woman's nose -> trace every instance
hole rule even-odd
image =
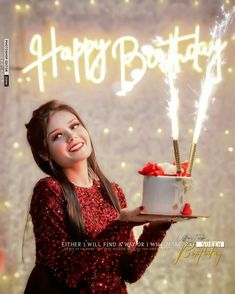
[[[71,132],[69,132],[68,135],[68,140],[67,138],[68,143],[70,143],[74,140],[75,136],[76,135]]]

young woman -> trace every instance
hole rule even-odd
[[[98,166],[92,142],[86,127],[77,113],[72,107],[58,100],[52,100],[42,105],[34,111],[31,120],[26,124],[28,141],[34,158],[40,169],[49,176],[39,180],[34,188],[30,208],[34,231],[36,246],[36,262],[25,289],[25,293],[115,293],[127,293],[125,282],[134,283],[140,278],[153,259],[158,250],[158,246],[149,246],[150,242],[160,244],[171,224],[170,222],[149,222],[145,215],[140,215],[141,207],[130,210],[127,206],[124,193],[117,183],[109,181]],[[146,224],[137,245],[133,233],[133,226]]]

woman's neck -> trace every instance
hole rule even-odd
[[[92,180],[89,176],[88,169],[87,160],[83,160],[85,161],[80,162],[72,167],[64,169],[64,172],[65,174],[69,180],[69,181],[78,186],[84,187],[88,187],[92,186]]]

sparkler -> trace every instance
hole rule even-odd
[[[180,72],[175,63],[175,60],[177,60],[177,45],[172,35],[170,35],[170,40],[172,41],[168,51],[167,62],[167,68],[165,72],[166,78],[166,82],[169,86],[170,94],[170,101],[168,102],[168,106],[169,114],[171,121],[171,126],[173,142],[174,153],[175,157],[177,172],[177,174],[181,175],[181,164],[180,160],[179,143],[178,139],[179,135],[178,116],[178,109],[179,105],[178,90],[175,86],[175,81],[177,77],[177,73]]]
[[[222,54],[221,38],[226,31],[229,25],[232,21],[234,17],[235,13],[235,7],[233,7],[227,14],[222,6],[223,19],[219,22],[216,22],[215,26],[211,33],[212,39],[211,44],[211,48],[210,53],[207,60],[205,76],[201,86],[201,94],[199,99],[199,103],[197,116],[195,129],[189,157],[189,161],[187,170],[187,174],[191,174],[197,145],[199,136],[201,131],[202,125],[206,117],[206,112],[208,107],[209,101],[215,89],[215,85],[219,83],[222,80],[220,71],[221,67]],[[218,68],[218,64],[220,65]]]

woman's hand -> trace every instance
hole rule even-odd
[[[134,208],[136,209],[131,209],[127,208],[121,209],[119,216],[117,219],[118,220],[122,221],[126,221],[141,222],[149,222],[149,218],[145,215],[141,215],[140,213],[143,209],[143,207],[141,206],[139,207]]]
[[[172,224],[176,223],[176,221],[168,220],[170,221],[158,221],[160,220],[151,222],[150,223],[148,227],[154,230],[161,230],[165,231],[169,229],[170,228]]]
[[[167,230],[170,228],[171,224],[176,223],[176,221],[169,220],[159,220],[159,216],[156,215],[156,216],[155,220],[153,215],[152,214],[150,218],[148,215],[145,215],[140,213],[144,211],[144,207],[142,206],[132,209],[127,208],[121,209],[119,216],[116,220],[125,221],[129,221],[143,224],[149,222],[149,228],[155,229],[158,230]]]

